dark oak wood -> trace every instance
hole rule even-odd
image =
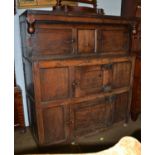
[[[40,145],[48,145],[62,143],[67,144],[77,140],[79,137],[95,133],[108,128],[114,124],[123,121],[127,121],[129,117],[132,89],[132,84],[134,73],[134,64],[135,58],[132,54],[131,48],[132,42],[132,30],[135,20],[118,17],[109,16],[105,16],[97,14],[77,14],[77,12],[67,13],[62,10],[57,10],[57,12],[53,11],[26,11],[20,18],[23,58],[25,77],[29,111],[29,117],[31,126],[37,140]],[[32,27],[33,31],[29,31]]]
[[[86,135],[89,133],[97,131],[97,130],[102,128],[103,129],[107,127],[108,125],[112,124],[114,108],[114,104],[110,97],[106,97],[104,98],[98,99],[80,103],[71,105],[71,116],[72,134],[73,134],[72,137],[76,137],[78,138],[79,136]]]

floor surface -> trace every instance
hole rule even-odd
[[[62,145],[52,146],[44,148],[39,148],[36,143],[31,133],[30,128],[27,128],[25,133],[24,133],[20,130],[15,130],[14,136],[15,140],[14,144],[15,148],[15,154],[19,154],[36,153],[36,154],[43,153],[79,153],[86,152],[84,153],[91,152],[95,152],[103,150],[108,148],[112,146],[118,142],[122,137],[127,136],[132,136],[136,138],[140,141],[141,141],[141,121],[140,117],[135,121],[130,121],[127,125],[122,122],[118,123],[106,130],[96,134],[87,136],[82,138],[79,138],[78,141],[71,143],[73,144],[67,145]]]

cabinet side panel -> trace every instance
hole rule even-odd
[[[36,138],[37,142],[38,140],[38,133],[37,120],[36,111],[35,104],[34,100],[33,100],[29,97],[27,97],[27,103],[29,118],[29,122],[30,126],[35,138]]]
[[[23,57],[23,61],[24,73],[25,81],[26,91],[27,95],[32,97],[34,100],[34,85],[33,81],[32,68],[32,63],[27,60],[24,58]]]

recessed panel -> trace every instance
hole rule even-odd
[[[113,66],[113,88],[115,88],[126,87],[130,85],[131,71],[131,62],[122,62],[120,63],[115,63]]]
[[[72,41],[73,43],[72,34],[72,30],[70,29],[42,29],[44,28],[36,30],[37,31],[33,37],[32,39],[34,43],[32,46],[35,53],[35,55],[44,54],[54,54],[52,55],[61,54],[66,54],[71,53],[73,48],[72,47]]]
[[[99,36],[99,43],[98,41],[99,47],[98,51],[102,53],[111,53],[115,52],[120,53],[125,53],[129,52],[129,30],[127,28],[123,27],[116,27],[112,26],[114,27],[104,27],[104,29],[100,30],[99,33],[100,38]]]
[[[116,95],[115,105],[114,112],[115,110],[114,115],[114,122],[117,122],[125,120],[128,114],[127,111],[128,113],[128,108],[127,110],[128,106],[128,93],[121,93],[123,94]]]
[[[40,69],[40,77],[41,93],[41,97],[42,101],[45,101],[54,100],[67,98],[69,95],[69,81],[68,68],[66,67],[62,67],[64,68],[50,68]]]
[[[87,53],[94,53],[95,51],[95,30],[91,30],[79,29],[78,32],[78,53],[84,53],[82,54]]]
[[[62,106],[58,107],[57,107],[45,109],[43,111],[43,117],[44,131],[44,135],[45,143],[49,143],[61,141],[66,139],[65,128],[65,121],[64,117],[65,119],[64,107]]]

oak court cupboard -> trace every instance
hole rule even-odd
[[[132,85],[134,70],[134,64],[135,58],[132,54],[131,47],[131,41],[132,33],[135,29],[136,21],[120,17],[108,16],[104,15],[104,11],[100,9],[94,8],[82,13],[77,9],[64,6],[59,5],[55,7],[53,11],[43,11],[29,10],[23,13],[20,17],[21,39],[26,89],[30,123],[35,136],[40,145],[48,145],[62,143],[66,144],[78,140],[79,137],[94,133],[109,128],[114,124],[121,121],[127,122],[129,118],[132,90]]]

